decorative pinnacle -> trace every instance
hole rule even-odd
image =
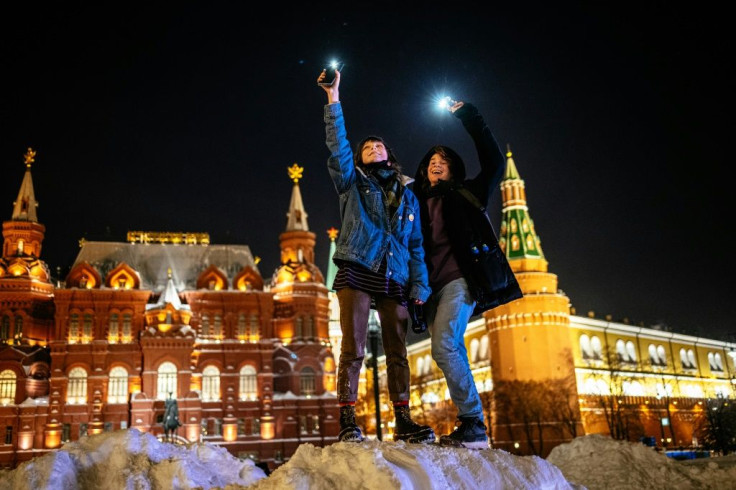
[[[511,156],[512,158],[512,153],[510,149],[510,146],[507,142],[507,151],[506,156],[510,158]]]
[[[292,166],[287,169],[288,170],[289,178],[293,180],[294,183],[298,183],[298,181],[302,178],[303,174],[304,167],[300,167],[296,162]]]
[[[172,278],[172,269],[169,267],[167,270],[167,278],[170,279]]]
[[[337,237],[339,233],[339,231],[334,227],[332,227],[326,231],[331,241],[334,241]]]
[[[29,147],[24,155],[24,161],[26,165],[27,168],[30,168],[32,163],[35,161],[36,151],[35,151],[31,149],[33,148]]]

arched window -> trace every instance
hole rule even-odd
[[[254,401],[258,399],[257,384],[257,374],[255,368],[250,365],[243,366],[240,371],[239,382],[239,389],[240,399]]]
[[[692,367],[694,368],[698,366],[697,365],[694,351],[692,349],[688,349],[688,358]]]
[[[213,328],[214,332],[213,334],[216,339],[222,339],[223,335],[222,317],[219,313],[214,315],[214,319]]]
[[[416,361],[416,372],[419,376],[424,375],[424,358],[421,356],[419,356]]]
[[[638,358],[635,344],[631,341],[627,341],[626,346],[626,350],[628,354],[630,362],[635,363],[637,362],[637,358]]]
[[[247,324],[246,321],[246,315],[242,313],[238,315],[237,326],[237,339],[242,342],[247,340],[246,331]]]
[[[212,365],[205,367],[202,373],[202,401],[215,401],[220,400],[220,372],[218,368]]]
[[[722,359],[720,353],[709,353],[708,355],[710,366],[712,371],[721,372],[723,371],[723,366]]]
[[[18,314],[15,318],[15,327],[14,336],[16,340],[20,340],[22,338],[23,332],[23,317],[19,315]]]
[[[299,316],[295,318],[295,324],[294,337],[297,338],[301,338],[303,335],[303,320],[302,316]]]
[[[428,374],[431,372],[432,360],[431,355],[427,353],[424,357],[424,374]]]
[[[304,367],[300,372],[300,394],[303,396],[309,396],[314,394],[315,390],[315,373],[313,369],[309,367]]]
[[[93,322],[92,315],[86,312],[83,316],[83,333],[82,331],[83,339],[83,343],[89,343],[92,339],[92,326]]]
[[[598,336],[593,336],[591,339],[591,347],[593,351],[593,358],[596,360],[601,360],[602,356],[602,345],[600,340]]]
[[[172,362],[164,362],[158,367],[157,386],[157,399],[164,400],[168,398],[169,393],[171,393],[173,398],[177,398],[177,368]]]
[[[211,334],[210,329],[210,322],[209,317],[207,314],[203,314],[202,317],[201,321],[200,336],[204,338],[208,338]]]
[[[259,328],[258,315],[254,313],[250,315],[250,328],[248,334],[250,342],[257,342],[259,338]]]
[[[79,316],[76,312],[70,315],[69,322],[69,332],[68,339],[69,343],[75,343],[79,340],[80,336],[79,327]]]
[[[128,373],[126,369],[120,366],[116,366],[110,370],[108,392],[108,403],[113,404],[120,404],[127,403],[128,399]]]
[[[5,342],[9,341],[10,333],[10,319],[8,315],[3,315],[2,320],[0,324],[0,341]]]
[[[16,391],[17,378],[15,372],[11,370],[5,370],[0,373],[0,398],[3,403],[12,403],[15,397]]]
[[[693,366],[690,366],[689,360],[688,358],[686,349],[682,348],[680,350],[680,357],[681,365],[683,369],[689,369]]]
[[[590,343],[590,338],[585,334],[581,335],[579,340],[580,346],[581,351],[583,359],[587,360],[592,359],[593,355],[592,350]]]
[[[489,336],[484,334],[480,341],[480,347],[479,356],[480,360],[489,360]]]
[[[626,350],[625,343],[622,339],[618,339],[616,342],[616,352],[617,358],[619,362],[627,362],[628,360],[628,356]]]
[[[479,362],[478,361],[478,357],[480,342],[477,338],[473,338],[470,343],[470,360],[471,364]]]
[[[666,354],[663,346],[655,346],[654,344],[650,344],[648,348],[649,355],[651,364],[654,366],[666,366]]]
[[[624,381],[622,386],[624,395],[631,396],[643,396],[645,395],[643,387],[639,381]]]
[[[86,370],[80,367],[76,367],[69,372],[68,379],[69,382],[67,390],[67,404],[85,404],[87,400],[87,374]]]
[[[119,313],[112,313],[110,316],[108,326],[108,341],[111,343],[117,343],[119,340],[120,331],[119,333]]]
[[[313,316],[308,314],[305,318],[304,327],[304,337],[310,338],[314,337],[314,325]]]
[[[130,343],[133,341],[132,334],[132,315],[129,313],[123,313],[123,331],[122,333],[123,337],[122,341],[126,343]]]

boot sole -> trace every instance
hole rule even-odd
[[[394,441],[404,441],[409,443],[420,444],[431,444],[435,442],[436,438],[435,433],[430,429],[426,429],[419,432],[411,434],[394,435]]]
[[[474,450],[482,450],[490,448],[489,441],[477,441],[473,442],[467,441],[458,441],[453,439],[445,438],[440,438],[439,444],[440,446],[462,448]]]

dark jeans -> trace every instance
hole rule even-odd
[[[371,304],[371,295],[362,291],[349,288],[337,290],[340,312],[340,319],[342,334],[341,350],[338,368],[338,376],[337,393],[339,402],[356,402],[360,372],[364,360],[368,328],[368,322]],[[376,295],[375,302],[381,328],[383,350],[386,356],[389,397],[392,402],[409,401],[410,370],[407,358],[406,340],[408,321],[408,310],[395,300]]]

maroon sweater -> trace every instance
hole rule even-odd
[[[450,239],[447,233],[442,211],[442,196],[428,198],[427,201],[429,221],[429,226],[431,230],[431,235],[429,243],[425,249],[429,251],[426,260],[428,264],[430,286],[434,292],[438,292],[446,285],[450,282],[463,276],[452,252]]]

